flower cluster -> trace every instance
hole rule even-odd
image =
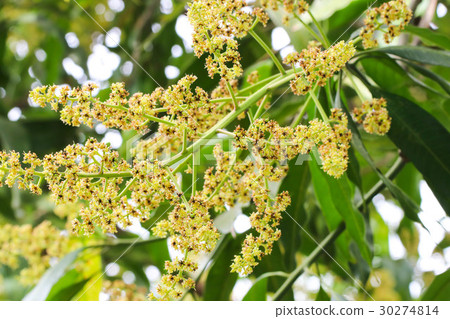
[[[36,103],[43,107],[50,103],[53,110],[60,112],[61,120],[68,125],[77,126],[84,124],[92,128],[94,123],[94,119],[103,122],[104,126],[119,128],[125,130],[133,129],[138,130],[144,129],[147,120],[146,115],[152,115],[152,110],[155,106],[156,102],[156,94],[148,95],[136,94],[130,100],[130,108],[126,107],[129,93],[124,87],[124,83],[115,83],[111,85],[111,91],[108,101],[102,102],[93,96],[93,91],[98,88],[96,84],[90,83],[80,87],[71,89],[67,86],[60,87],[55,85],[38,87],[30,92],[30,98]]]
[[[103,283],[102,292],[109,296],[109,301],[144,301],[147,299],[146,294],[146,289],[143,287],[139,287],[134,284],[127,284],[121,280],[116,280],[112,281],[106,280]]]
[[[249,160],[238,161],[237,154],[223,151],[219,144],[214,147],[214,153],[217,163],[216,167],[208,169],[205,173],[203,190],[197,196],[211,207],[220,212],[224,210],[225,204],[234,206],[236,201],[243,203],[253,200],[258,210],[251,215],[252,228],[258,233],[258,237],[248,234],[244,242],[241,255],[236,255],[231,267],[233,271],[246,275],[250,274],[263,256],[271,253],[274,242],[278,240],[281,234],[278,228],[281,218],[281,213],[290,203],[290,198],[288,193],[279,194],[276,199],[272,199],[266,181],[280,181],[285,175],[287,168],[278,169],[270,165]]]
[[[42,191],[40,187],[43,181],[43,174],[36,174],[36,168],[42,165],[42,161],[33,153],[29,152],[23,154],[22,164],[21,161],[19,152],[12,151],[8,153],[0,151],[0,186],[2,186],[3,182],[11,188],[16,182],[19,189],[28,190],[35,194],[41,195]],[[25,167],[21,165],[25,163]]]
[[[50,266],[54,259],[60,258],[75,248],[75,242],[71,241],[69,237],[56,228],[47,220],[35,227],[29,224],[23,225],[15,225],[7,224],[0,226],[0,263],[15,269],[20,268],[20,258],[24,258],[28,264],[21,270],[18,279],[22,284],[27,285],[35,284]]]
[[[198,267],[197,263],[190,259],[188,254],[184,259],[180,259],[176,258],[172,261],[166,261],[165,267],[167,274],[163,275],[156,288],[156,293],[151,291],[148,297],[151,300],[156,300],[163,301],[176,300],[181,298],[183,294],[183,289],[195,289],[195,281],[187,276],[187,273],[195,271]]]
[[[346,170],[348,161],[348,150],[351,138],[351,133],[347,127],[347,116],[337,109],[332,109],[330,119],[335,124],[331,125],[317,119],[310,121],[308,126],[304,125],[300,125],[294,128],[288,127],[281,127],[277,122],[262,119],[255,121],[254,125],[247,131],[239,127],[235,131],[235,144],[238,148],[247,149],[251,143],[251,153],[260,157],[265,161],[276,161],[281,162],[292,159],[299,154],[308,154],[314,146],[317,146],[322,159],[322,169],[328,174],[337,178],[341,176]],[[274,176],[278,176],[281,172],[273,168],[267,171],[267,177]]]
[[[391,119],[386,108],[387,103],[384,98],[375,98],[370,101],[365,101],[362,106],[353,110],[353,116],[358,123],[362,123],[365,131],[372,134],[385,135],[389,131],[391,123]]]
[[[158,88],[150,94],[135,93],[128,99],[129,93],[125,89],[123,83],[116,83],[111,85],[111,91],[108,101],[102,102],[91,94],[97,87],[91,83],[71,90],[67,87],[49,86],[38,87],[31,92],[30,96],[35,102],[44,107],[48,104],[56,111],[60,110],[62,122],[76,126],[83,124],[93,127],[94,120],[101,121],[105,126],[127,130],[132,129],[144,132],[149,121],[155,121],[160,123],[157,135],[150,140],[142,141],[137,146],[139,158],[147,158],[150,153],[154,158],[165,150],[176,152],[181,147],[184,135],[189,142],[195,139],[214,125],[224,116],[233,109],[233,103],[214,103],[206,92],[199,87],[191,88],[197,77],[190,75],[186,75],[175,84],[166,89]],[[221,81],[219,87],[210,94],[212,98],[231,98],[225,81]],[[237,81],[230,81],[232,88],[237,91]],[[155,117],[160,113],[165,113],[163,117]]]
[[[216,159],[216,166],[210,168],[205,172],[203,189],[192,197],[188,203],[178,204],[170,214],[168,219],[160,222],[152,229],[154,235],[162,237],[170,236],[170,244],[177,250],[185,254],[183,259],[178,258],[166,263],[166,273],[157,288],[156,293],[149,296],[153,299],[165,300],[180,298],[183,289],[196,287],[194,281],[186,276],[189,272],[195,271],[198,266],[194,259],[197,254],[211,251],[217,242],[219,235],[210,218],[208,211],[211,207],[220,212],[224,211],[225,203],[233,207],[236,201],[243,202],[253,200],[258,210],[252,215],[253,220],[252,225],[259,235],[256,239],[250,234],[243,246],[242,256],[236,256],[231,270],[244,274],[249,274],[264,255],[270,254],[274,242],[279,239],[281,232],[277,227],[281,219],[281,212],[290,204],[290,199],[287,193],[280,194],[275,200],[271,198],[265,180],[279,181],[286,174],[286,169],[275,174],[271,165],[256,164],[250,160],[238,161],[236,155],[230,152],[224,152],[219,144],[214,147],[214,155]]]
[[[182,289],[191,289],[195,288],[195,281],[187,276],[187,273],[197,271],[198,265],[195,261],[195,256],[201,253],[207,253],[213,250],[219,237],[219,234],[212,221],[208,212],[208,205],[198,197],[194,197],[186,204],[178,204],[170,213],[168,219],[160,222],[152,229],[153,234],[160,237],[165,237],[170,234],[170,245],[175,249],[184,253],[184,258],[180,259],[178,257],[171,261],[166,261],[165,267],[167,274],[163,275],[161,280],[156,289],[156,294],[150,293],[150,299],[167,300],[180,298],[182,295]]]
[[[208,168],[204,175],[204,182],[202,191],[199,195],[210,207],[214,207],[216,212],[223,212],[225,209],[225,205],[234,206],[236,201],[243,203],[247,202],[251,199],[249,189],[245,187],[247,178],[251,178],[255,168],[253,162],[249,160],[243,161],[237,161],[236,154],[229,152],[224,152],[220,145],[216,145],[214,149],[214,156],[216,160],[216,166]]]
[[[284,1],[276,0],[261,0],[261,5],[265,8],[267,8],[273,10],[278,10],[281,3],[282,1],[282,4],[286,12],[290,13],[294,13],[301,14],[309,10],[309,4],[304,0],[282,0]]]
[[[240,76],[242,73],[242,68],[240,62],[240,55],[237,49],[238,45],[237,39],[244,37],[251,28],[256,16],[264,25],[268,20],[268,16],[259,8],[255,8],[252,13],[244,9],[246,6],[246,0],[194,0],[189,4],[188,17],[190,22],[194,29],[193,40],[195,54],[199,57],[207,53],[206,65],[210,77],[214,77],[215,74],[219,74],[223,78],[230,80]]]
[[[169,87],[166,91],[163,91],[158,99],[158,102],[171,118],[170,125],[163,123],[160,124],[157,134],[148,139],[139,141],[136,147],[133,151],[134,155],[140,160],[147,159],[155,159],[165,152],[168,153],[176,153],[182,146],[184,138],[188,141],[193,141],[201,137],[201,135],[213,126],[234,108],[229,91],[226,86],[226,81],[222,78],[217,88],[212,91],[210,97],[203,89],[196,87],[193,91],[191,87],[196,78],[195,76],[187,75],[178,81],[178,83]],[[232,90],[237,91],[238,80],[233,80],[229,82]],[[221,99],[230,100],[228,101],[216,103],[213,99]]]
[[[407,6],[404,0],[395,0],[383,4],[379,7],[368,10],[364,22],[365,25],[360,34],[363,40],[363,45],[366,49],[378,46],[378,41],[374,37],[375,31],[383,28],[385,44],[391,43],[393,39],[399,35],[412,18],[412,11]]]
[[[81,201],[86,205],[79,211],[79,219],[74,219],[72,223],[72,232],[79,234],[93,234],[97,225],[105,232],[116,232],[116,223],[121,222],[126,226],[130,223],[129,216],[123,214],[121,208],[128,205],[121,200],[118,195],[123,179],[118,172],[129,170],[129,166],[124,160],[120,160],[117,152],[111,151],[105,143],[99,143],[94,139],[90,139],[83,145],[77,144],[67,146],[63,151],[47,155],[43,158],[43,171],[48,187],[52,194],[52,199],[58,204],[70,203]],[[102,178],[103,175],[111,178]]]
[[[251,213],[250,219],[252,228],[259,234],[256,237],[252,234],[246,235],[240,255],[235,256],[231,268],[233,272],[237,272],[242,275],[247,275],[252,273],[253,269],[265,255],[269,255],[272,251],[273,245],[281,236],[281,231],[277,227],[280,223],[282,217],[281,214],[289,205],[291,200],[289,194],[286,192],[279,193],[274,200],[270,197],[268,188],[263,188],[259,185],[254,185],[259,187],[254,190],[253,197],[258,211]]]
[[[180,140],[182,140],[185,128],[188,140],[193,140],[212,126],[231,109],[218,107],[216,103],[210,103],[209,94],[197,86],[192,93],[191,86],[197,78],[196,76],[187,75],[178,81],[178,83],[169,87],[161,96],[160,101],[161,105],[167,110],[167,114],[173,118],[174,126],[161,125],[159,131],[163,137],[176,137]]]
[[[303,95],[310,91],[313,85],[326,86],[326,80],[334,75],[337,71],[341,70],[354,55],[356,50],[352,41],[347,42],[342,41],[323,51],[317,46],[311,46],[307,49],[303,49],[301,53],[295,52],[288,55],[283,62],[288,65],[292,65],[295,71],[297,65],[299,65],[302,71],[296,72],[295,78],[291,82],[291,88],[295,95]]]
[[[159,206],[161,202],[168,200],[175,203],[179,200],[176,189],[171,181],[168,173],[159,163],[135,162],[132,167],[124,160],[119,158],[118,153],[110,150],[106,144],[98,142],[94,139],[89,139],[84,145],[78,144],[67,146],[63,151],[47,155],[41,161],[33,154],[26,154],[23,163],[32,165],[28,168],[21,166],[19,153],[13,152],[0,154],[0,160],[2,176],[11,188],[17,180],[19,187],[27,188],[36,193],[40,193],[41,189],[32,180],[36,176],[41,180],[45,180],[56,204],[73,203],[79,201],[85,204],[79,213],[79,218],[72,220],[72,232],[79,234],[93,234],[96,226],[105,232],[115,233],[118,224],[125,227],[131,225],[133,217],[144,221],[148,219],[152,210]],[[124,178],[133,177],[123,186]],[[130,192],[130,202],[126,195],[126,191]],[[41,169],[37,170],[38,165]]]
[[[319,154],[322,161],[322,169],[331,176],[338,178],[347,170],[348,162],[348,151],[350,147],[351,136],[351,131],[347,129],[348,121],[347,117],[340,109],[332,109],[331,112],[330,121],[332,125],[324,123],[316,119],[310,122],[309,130],[310,132],[309,138],[311,138],[318,147]]]

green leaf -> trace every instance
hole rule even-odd
[[[435,277],[435,278],[421,298],[422,301],[449,301],[450,291],[450,268],[447,271]]]
[[[20,152],[29,150],[29,141],[26,130],[24,128],[20,123],[16,122],[12,122],[5,118],[0,117],[0,138],[1,144],[3,149],[8,150],[14,150]]]
[[[46,299],[48,301],[70,301],[85,285],[91,278],[85,278],[81,273],[74,269],[73,269],[68,272],[53,286]]]
[[[420,191],[419,186],[420,180],[422,180],[422,176],[414,166],[412,163],[407,163],[401,171],[397,176],[393,182],[400,188],[418,205],[420,205],[421,201]]]
[[[52,288],[59,280],[64,274],[67,268],[75,261],[79,254],[83,249],[83,248],[71,252],[63,258],[54,266],[47,270],[38,283],[23,299],[25,301],[45,301]]]
[[[354,206],[351,200],[353,197],[350,185],[346,176],[336,179],[328,175],[320,170],[319,173],[322,174],[322,178],[326,181],[318,193],[316,190],[316,195],[321,192],[328,190],[331,197],[331,202],[334,204],[335,208],[345,221],[347,230],[358,246],[362,256],[371,265],[371,257],[370,250],[367,244],[364,218]],[[318,175],[319,166],[313,159],[310,163],[313,179],[314,181],[314,175]],[[321,205],[325,202],[321,201]]]
[[[450,214],[450,187],[448,187],[448,181],[450,181],[450,134],[437,120],[424,110],[414,103],[397,95],[391,94],[372,87],[373,94],[378,97],[384,97],[387,101],[387,107],[392,120],[391,128],[388,134],[389,138],[393,141],[407,159],[413,162],[416,167],[421,173],[444,209],[449,216]]]
[[[320,206],[322,212],[325,218],[326,223],[330,231],[335,230],[342,220],[342,218],[337,209],[333,200],[332,196],[327,180],[318,166],[314,161],[311,161],[310,165],[313,184],[316,198]]]
[[[85,284],[77,293],[72,299],[78,301],[98,301],[100,293],[103,287],[103,277],[102,258],[98,251],[93,250],[88,254],[84,254],[84,263],[82,273],[84,277],[91,277]],[[138,282],[138,274],[135,273],[136,277],[136,285]]]
[[[353,0],[341,9],[336,11],[326,20],[329,25],[328,30],[328,38],[333,42],[348,38],[348,37],[358,26],[353,26],[353,22],[359,20],[362,14],[367,10],[368,4],[366,0]],[[330,2],[324,2],[323,5],[327,6],[331,4]]]
[[[245,80],[242,86],[242,88],[246,88],[247,87],[251,85],[246,81],[246,80],[249,75],[254,71],[258,71],[259,76],[259,80],[262,80],[267,78],[271,76],[272,68],[273,70],[274,65],[273,61],[269,59],[270,60],[265,60],[257,62],[246,69],[243,75],[243,79]]]
[[[334,231],[343,220],[334,203],[332,195],[327,183],[326,179],[319,167],[312,161],[309,166],[311,171],[312,178],[315,195],[326,223],[328,227],[329,231]],[[338,249],[344,259],[348,261],[352,259],[348,249],[349,243],[346,236],[339,236],[335,242]]]
[[[203,300],[208,301],[227,301],[230,299],[230,295],[238,277],[237,273],[231,273],[231,269],[230,266],[235,255],[239,253],[241,248],[241,242],[244,236],[238,236],[241,240],[233,239],[230,234],[227,233],[228,241],[226,237],[224,240],[227,240],[227,244],[222,251],[213,262],[213,264],[210,269],[205,284],[205,291],[203,296]]]
[[[360,165],[353,148],[350,148],[348,153],[349,157],[349,162],[347,171],[347,175],[350,181],[357,187],[361,194],[364,194],[363,185],[363,181],[361,175],[361,170]],[[334,101],[335,108],[341,109],[343,108],[342,104],[341,97],[342,77],[339,77],[336,95],[335,94]],[[347,113],[347,117],[352,118],[348,115]]]
[[[444,89],[447,94],[450,94],[450,83],[446,80],[434,72],[430,71],[430,70],[415,63],[405,60],[404,62],[406,63],[422,75],[427,77],[434,81],[438,84]]]
[[[429,29],[416,27],[411,25],[407,25],[405,29],[408,33],[418,36],[425,44],[431,45],[435,45],[439,46],[444,49],[449,50],[450,50],[450,38],[445,34],[434,31]]]
[[[450,129],[450,112],[447,110],[449,109],[447,103],[448,99],[442,99],[443,96],[440,92],[439,95],[433,94],[427,94],[428,98],[425,100],[421,100],[420,106],[440,121],[448,129]],[[415,100],[410,91],[404,88],[397,90],[392,90],[392,88],[385,85],[381,78],[379,81],[376,81],[379,87],[388,92],[405,97],[406,98],[413,101]],[[358,76],[368,89],[372,86],[365,75],[359,71],[360,70],[353,65],[348,64],[348,68],[352,71],[351,72]],[[414,88],[415,82],[404,82],[405,87],[411,83]],[[446,71],[448,70],[450,73],[450,69],[438,68],[438,69]],[[389,78],[391,75],[388,71],[385,77]],[[416,91],[416,88],[413,89],[418,93],[421,91]]]
[[[397,186],[390,180],[384,176],[381,172],[376,166],[372,158],[368,152],[363,142],[358,130],[347,109],[344,109],[349,119],[349,126],[352,133],[352,144],[358,151],[365,160],[369,165],[373,171],[377,174],[380,179],[386,186],[392,194],[399,202],[405,213],[409,218],[417,222],[421,222],[417,215],[421,208],[407,195]]]
[[[414,46],[389,46],[387,47],[379,48],[367,52],[382,52],[395,55],[406,59],[426,64],[437,65],[446,67],[450,67],[450,52],[446,51],[441,51],[423,47]]]
[[[306,214],[304,207],[305,198],[307,189],[310,182],[310,173],[307,165],[301,163],[298,157],[289,162],[289,173],[283,181],[278,192],[288,191],[291,197],[291,204],[286,210],[285,215],[290,214],[282,219],[280,227],[282,234],[281,240],[285,249],[284,260],[288,271],[295,269],[295,255],[300,245],[300,232],[296,223],[291,220],[291,217],[298,222],[305,220]]]
[[[64,51],[63,40],[59,36],[52,34],[54,35],[49,36],[44,44],[44,49],[47,55],[47,58],[45,62],[45,69],[47,73],[46,76],[45,83],[50,84],[56,83],[59,81],[62,70],[62,64],[61,62],[64,56]]]
[[[347,175],[350,181],[357,187],[359,191],[363,194],[362,179],[360,171],[360,165],[353,149],[354,148],[350,148],[348,153],[349,157],[349,162],[347,171]]]
[[[316,301],[330,301],[331,299],[330,297],[322,287],[323,286],[321,286],[316,296],[315,302]]]
[[[268,280],[269,277],[279,276],[282,277],[287,277],[287,274],[282,272],[270,272],[262,275],[257,278],[245,296],[244,295],[243,301],[265,301],[267,296]]]
[[[261,278],[261,277],[257,279],[257,280],[252,286],[243,299],[243,301],[265,301],[267,292],[268,279],[267,277]]]
[[[384,54],[377,53],[377,55],[364,58],[359,60],[366,73],[378,86],[388,91],[407,97],[411,97],[408,87],[414,84],[408,77],[405,71],[396,62],[386,55]]]

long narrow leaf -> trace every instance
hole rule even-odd
[[[445,272],[437,276],[430,285],[421,298],[422,301],[448,301],[450,294],[450,269]]]
[[[327,175],[321,171],[327,183],[326,183],[331,195],[333,204],[345,222],[347,230],[352,238],[357,244],[361,254],[366,261],[371,265],[371,257],[370,250],[367,244],[364,218],[354,206],[350,199],[353,197],[347,177],[342,177],[339,179],[335,179]],[[312,173],[314,177],[313,169],[315,171],[319,170],[317,163],[313,160],[311,161]]]
[[[437,65],[446,67],[450,67],[450,52],[431,49],[430,48],[407,46],[390,46],[386,47],[380,48],[370,51],[371,52],[375,51],[382,52],[395,55],[409,60],[420,62],[426,64]]]
[[[22,299],[25,301],[44,301],[47,297],[52,288],[64,274],[67,268],[75,261],[79,254],[83,249],[78,249],[73,251],[68,254],[63,258],[54,266],[47,270],[36,286]]]
[[[352,143],[353,147],[355,147],[371,168],[378,176],[380,179],[386,186],[391,193],[399,202],[404,211],[408,218],[417,222],[421,222],[417,215],[420,209],[416,203],[396,185],[390,180],[384,176],[381,172],[376,166],[372,158],[368,152],[363,142],[355,123],[353,121],[347,109],[345,107],[344,109],[349,119],[349,127],[352,132]]]
[[[413,162],[416,167],[421,173],[446,212],[450,217],[450,133],[432,116],[414,103],[397,95],[382,91],[372,87],[372,91],[375,96],[383,97],[387,100],[388,110],[392,120],[391,128],[388,135],[401,151],[404,156],[409,160]]]

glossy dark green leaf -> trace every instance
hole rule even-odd
[[[392,194],[399,202],[405,213],[409,218],[415,221],[420,222],[420,220],[417,215],[421,208],[412,200],[397,186],[390,180],[384,176],[381,172],[376,166],[372,158],[366,148],[362,140],[358,130],[355,123],[351,118],[348,110],[344,110],[349,118],[349,126],[352,132],[352,144],[358,151],[365,160],[369,165],[370,167],[378,176],[383,182]]]
[[[363,193],[362,183],[362,179],[360,169],[360,165],[353,149],[354,148],[350,148],[348,153],[349,155],[349,162],[347,171],[347,175],[350,181],[355,185],[356,185],[361,193]]]
[[[242,301],[265,301],[267,292],[268,278],[266,277],[262,278],[258,278],[244,297]]]
[[[288,271],[295,269],[295,255],[300,245],[300,230],[297,224],[292,219],[300,223],[305,220],[306,214],[304,208],[305,196],[310,180],[310,173],[307,165],[297,158],[294,158],[289,164],[289,173],[283,181],[278,192],[288,191],[291,197],[291,204],[285,211],[280,227],[282,234],[281,240],[283,244],[285,252],[284,260]]]
[[[411,25],[407,25],[405,29],[408,33],[418,36],[425,44],[430,45],[436,45],[446,50],[450,50],[450,39],[447,35],[440,32],[425,28],[422,28]]]
[[[287,274],[280,272],[270,272],[262,275],[256,279],[252,286],[246,294],[243,299],[243,301],[265,301],[267,297],[268,279],[271,277],[285,277],[288,275]]]
[[[395,184],[407,194],[409,198],[410,198],[418,205],[420,205],[421,201],[420,191],[419,184],[422,177],[421,175],[412,163],[407,163],[401,171],[397,176],[394,181]]]
[[[436,277],[424,293],[421,298],[422,301],[450,301],[450,269],[445,272],[437,276]]]
[[[71,252],[64,257],[54,266],[47,270],[41,278],[36,286],[22,299],[25,301],[45,301],[52,288],[59,280],[64,274],[67,268],[75,261],[79,254],[83,249],[83,248]]]
[[[440,76],[436,73],[430,70],[415,63],[408,61],[405,60],[406,63],[415,70],[424,76],[429,78],[434,81],[438,84],[444,89],[447,94],[450,94],[450,83],[445,79]]]
[[[322,175],[321,179],[326,181],[321,187],[320,192],[326,192],[327,187],[331,197],[331,201],[335,208],[332,215],[335,215],[335,211],[337,211],[346,224],[347,231],[348,231],[352,238],[356,243],[364,259],[371,265],[371,257],[370,250],[367,244],[364,218],[354,206],[352,202],[352,196],[350,184],[346,176],[336,179],[328,175],[319,169],[319,167],[315,160],[310,161],[311,172],[313,177],[313,181],[320,180],[314,176]],[[328,205],[328,208],[331,212],[331,205]],[[321,200],[321,204],[326,203]],[[323,209],[324,215],[325,213],[325,209]]]
[[[48,301],[68,301],[72,299],[85,285],[91,278],[86,278],[76,270],[73,269],[68,272],[53,286],[46,299]]]
[[[450,133],[432,116],[413,102],[399,96],[373,88],[373,94],[378,97],[384,97],[387,101],[387,107],[392,120],[391,128],[388,135],[401,151],[404,156],[409,160],[413,162],[416,167],[421,173],[444,209],[449,216],[450,214],[450,189],[449,185],[450,177]]]
[[[358,26],[353,21],[357,21],[368,7],[368,2],[365,0],[352,0],[348,5],[341,9],[334,12],[328,20],[329,25],[328,38],[333,42],[345,39],[347,39],[349,34],[355,30]]]
[[[336,207],[329,187],[327,183],[327,180],[320,170],[318,166],[315,161],[311,161],[309,166],[310,166],[315,195],[320,206],[322,212],[325,218],[325,220],[330,231],[335,230],[342,220],[342,218],[338,211]]]
[[[386,46],[388,47],[379,48],[373,51],[386,53],[391,54],[410,60],[426,64],[437,65],[446,67],[450,67],[450,52],[446,51],[442,51],[428,48],[416,46]]]
[[[323,286],[321,286],[316,296],[315,302],[316,301],[330,301],[331,299],[330,297],[322,287]]]
[[[63,58],[64,52],[64,44],[63,40],[56,35],[53,34],[48,37],[44,46],[45,51],[47,55],[47,60],[46,58],[45,65],[46,75],[45,84],[51,85],[58,82],[60,78],[60,75],[62,71],[62,64],[61,62]]]
[[[399,66],[397,62],[393,60],[386,55],[382,54],[378,54],[377,56],[361,59],[360,62],[368,76],[380,87],[386,90],[406,97],[410,97],[409,86],[414,84],[408,77],[405,71]]]
[[[325,177],[320,169],[316,164],[311,162],[309,166],[311,171],[312,179],[314,190],[315,195],[328,228],[330,232],[331,231],[335,230],[342,221],[342,217],[338,211],[334,203],[333,198]],[[336,245],[343,258],[347,261],[352,259],[348,249],[349,242],[346,236],[339,236],[336,241]]]
[[[230,300],[230,295],[238,277],[237,273],[231,273],[231,268],[230,267],[234,256],[240,252],[241,248],[241,241],[245,236],[239,236],[240,240],[233,239],[229,240],[228,239],[225,247],[213,262],[206,279],[203,300],[208,301],[225,301]],[[231,237],[231,234],[225,235]]]

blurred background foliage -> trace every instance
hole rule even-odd
[[[186,1],[172,0],[76,0],[2,0],[0,4],[0,145],[3,150],[34,151],[40,156],[59,150],[74,142],[84,142],[89,135],[108,142],[124,156],[136,133],[110,130],[98,123],[94,129],[69,127],[60,122],[57,114],[47,109],[36,108],[27,97],[29,90],[39,85],[66,83],[73,87],[91,80],[100,84],[100,96],[107,96],[110,82],[124,81],[130,92],[150,92],[159,86],[167,87],[185,74],[198,75],[196,85],[212,91],[219,79],[210,80],[204,68],[204,60],[195,58],[189,43],[189,28],[185,14]],[[449,285],[439,286],[450,281],[450,234],[449,207],[442,207],[450,186],[444,176],[429,189],[415,161],[406,165],[394,182],[421,210],[419,214],[401,203],[386,189],[363,212],[366,225],[366,241],[373,257],[371,266],[364,259],[346,231],[328,250],[341,267],[324,254],[299,277],[284,298],[300,300],[369,300],[362,287],[377,300],[449,299]],[[327,202],[336,200],[332,186],[329,193],[320,188],[321,183],[333,184],[316,170],[311,160],[300,166],[291,165],[291,172],[279,187],[290,191],[293,201],[288,211],[315,240],[285,216],[282,225],[282,239],[271,255],[265,258],[249,279],[230,273],[231,258],[239,251],[253,206],[232,208],[216,221],[226,232],[213,256],[205,257],[203,272],[199,274],[196,292],[188,295],[186,299],[215,300],[264,300],[279,288],[285,279],[283,274],[291,272],[308,256],[336,225],[331,215],[323,217]],[[380,50],[357,55],[350,66],[356,74],[362,70],[361,80],[393,95],[391,101],[414,103],[427,112],[448,132],[450,128],[450,80],[449,50],[450,18],[448,1],[408,1],[415,17],[404,35],[394,44],[427,47],[441,54],[436,56],[414,51],[411,55]],[[130,248],[127,241],[149,233],[144,230],[153,223],[152,218],[147,225],[137,225],[130,231],[121,230],[117,235],[122,242],[81,250],[54,264],[65,268],[52,284],[40,282],[32,298],[52,300],[89,300],[108,299],[108,281],[116,281],[118,289],[138,295],[139,287],[152,290],[164,267],[164,261],[173,256],[165,241],[145,242]],[[0,224],[38,224],[48,219],[62,230],[67,220],[55,214],[55,208],[47,198],[3,187],[0,191]],[[311,8],[332,42],[350,38],[361,26],[361,16],[373,0],[315,0]],[[270,12],[271,21],[267,28],[258,28],[257,33],[281,55],[306,47],[312,36],[295,21],[283,27],[281,12]],[[343,181],[351,198],[358,199],[380,180],[361,151],[352,148],[349,172]],[[400,141],[395,136],[375,137],[360,131],[361,137],[376,167],[385,174],[398,157]],[[263,79],[274,73],[274,67],[262,49],[248,37],[241,41],[242,63],[247,72],[257,69]],[[283,124],[289,123],[303,101],[302,97],[286,94],[280,89],[271,99],[276,102],[266,115]],[[0,266],[0,300],[21,300],[33,287],[20,284],[16,276],[21,270]],[[344,84],[342,99],[351,107],[357,102],[355,93]],[[85,247],[106,238],[83,239]],[[328,105],[327,96],[324,91],[321,99]],[[210,147],[201,151],[206,155],[212,151]],[[356,284],[347,272],[361,283]]]

